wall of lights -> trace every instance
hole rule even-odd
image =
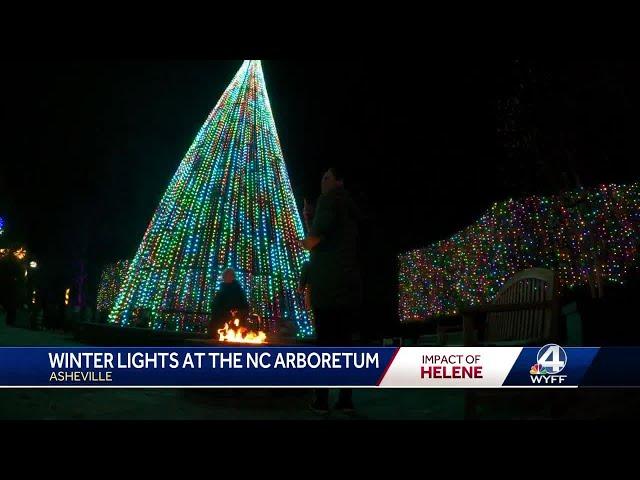
[[[150,313],[153,328],[180,331],[204,331],[208,323],[211,304],[223,270],[228,267],[236,269],[239,282],[244,286],[254,311],[266,318],[282,318],[297,322],[299,337],[313,333],[309,317],[296,287],[301,268],[309,256],[297,243],[303,236],[302,222],[293,195],[270,106],[260,61],[245,61],[207,119],[175,173],[151,221],[126,275],[109,317],[110,322],[123,326],[135,324],[137,312],[144,308]]]
[[[460,306],[468,306],[491,300],[510,276],[524,268],[541,267],[556,270],[561,286],[571,288],[577,285],[588,285],[597,275],[605,282],[621,284],[632,267],[638,264],[640,241],[640,183],[627,185],[602,185],[591,190],[582,189],[551,197],[531,197],[494,204],[478,221],[448,239],[399,256],[399,313],[401,321],[423,320],[430,317],[455,314]]]

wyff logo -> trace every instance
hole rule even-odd
[[[539,349],[537,356],[537,363],[532,366],[530,370],[530,376],[532,384],[562,384],[568,376],[565,375],[557,375],[566,367],[567,361],[567,355],[565,351],[561,346],[554,344],[548,344]]]

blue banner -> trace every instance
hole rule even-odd
[[[581,383],[581,386],[616,387],[633,386],[640,387],[640,348],[634,347],[609,347],[600,349],[591,366],[586,373]]]
[[[640,387],[640,348],[564,347],[551,344],[541,347],[385,347],[369,348],[347,347],[288,347],[254,346],[181,348],[159,347],[96,348],[92,347],[0,347],[0,388],[108,388],[155,387],[159,388],[288,387],[473,388],[568,388],[591,387]]]
[[[382,376],[397,348],[319,348],[297,347],[143,348],[95,348],[85,347],[63,348],[35,347],[0,348],[0,387],[131,387],[190,387],[263,386],[267,387],[336,386],[375,386]]]

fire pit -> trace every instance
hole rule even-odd
[[[185,343],[189,345],[214,347],[229,346],[253,346],[257,345],[280,346],[291,345],[312,344],[314,339],[303,339],[296,336],[293,323],[279,318],[271,319],[265,319],[256,314],[252,314],[246,319],[246,323],[242,322],[237,311],[232,311],[231,320],[224,324],[223,328],[210,330],[209,334],[186,339]]]
[[[237,317],[232,323],[231,328],[227,322],[223,328],[217,330],[219,342],[239,343],[262,344],[267,343],[267,335],[262,331],[253,331],[240,325],[240,321]]]

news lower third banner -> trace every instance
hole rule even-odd
[[[550,343],[541,348],[515,347],[402,347],[358,348],[274,347],[164,348],[22,347],[0,347],[0,388],[291,388],[306,387],[402,388],[560,388],[595,387],[640,387],[640,348],[564,347]]]

